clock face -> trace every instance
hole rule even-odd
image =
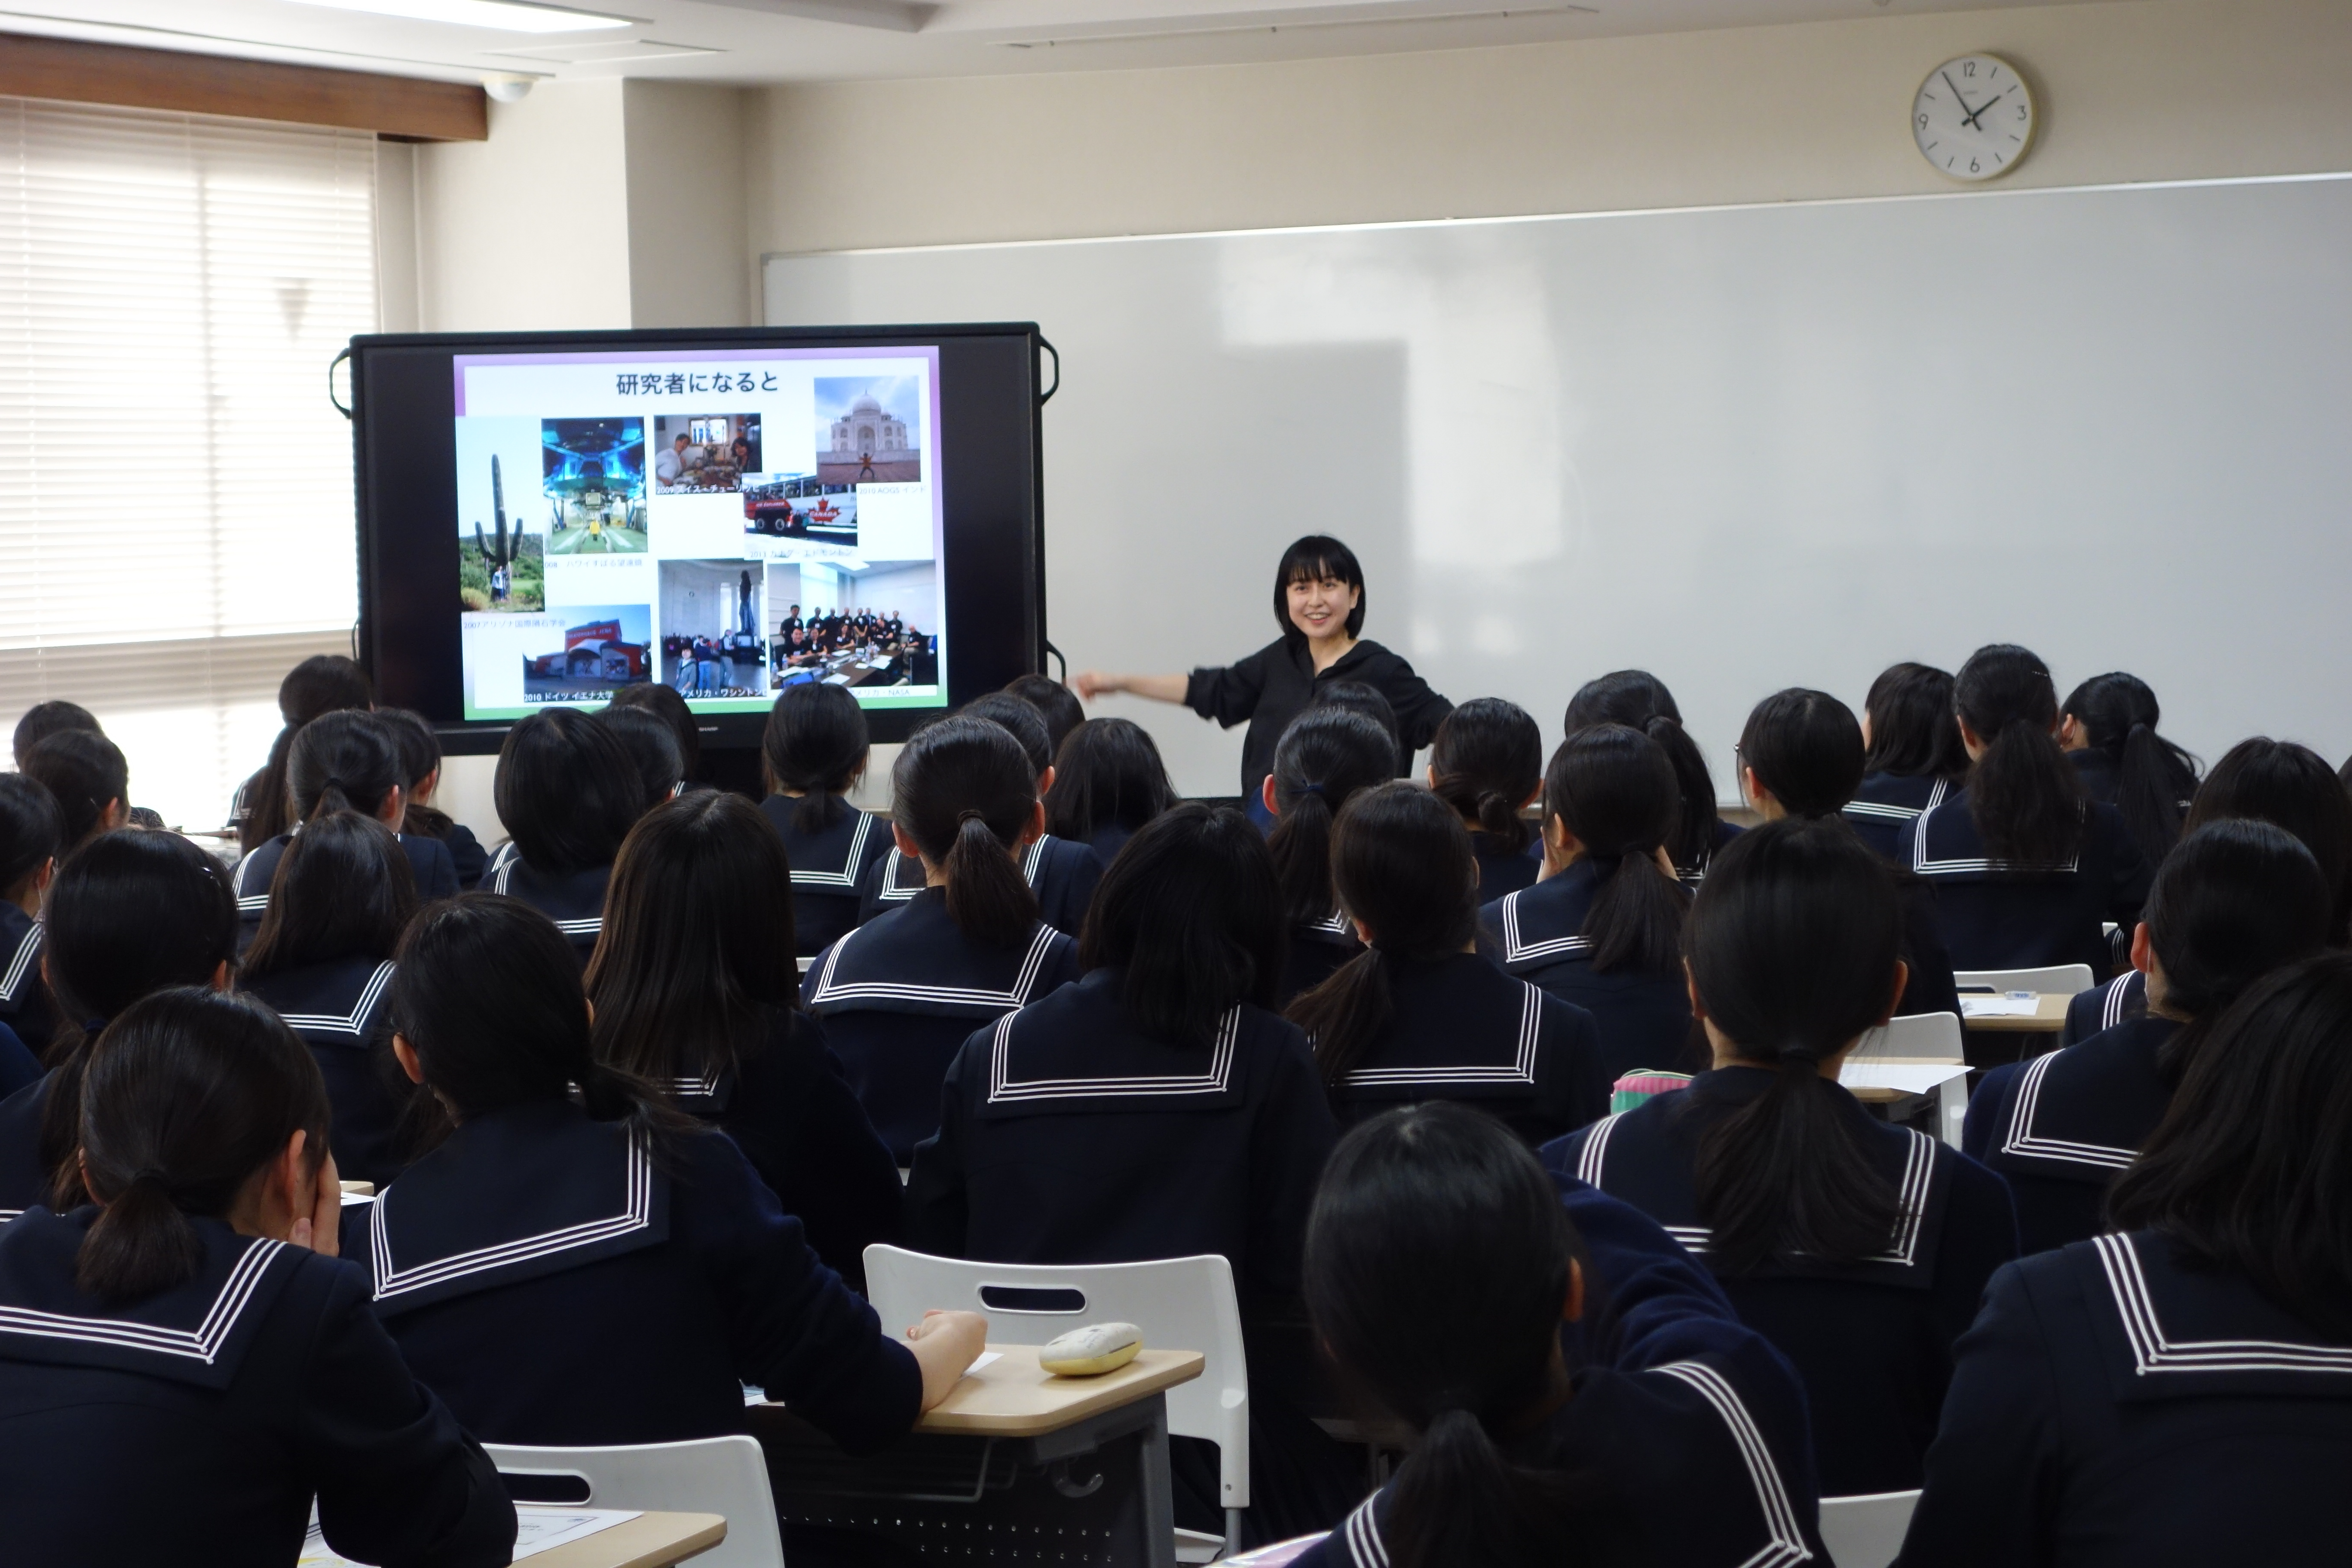
[[[1937,68],[1919,87],[1911,119],[1916,144],[1928,162],[1948,176],[1964,181],[1988,180],[2005,173],[2021,162],[2032,143],[2036,113],[2030,89],[2012,66],[1995,56],[1979,54],[1957,58]]]

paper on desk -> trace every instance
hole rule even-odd
[[[1292,1562],[1312,1546],[1325,1540],[1326,1533],[1317,1533],[1270,1545],[1223,1560],[1229,1568],[1274,1568]]]
[[[1962,1017],[1969,1018],[2033,1016],[2038,1009],[2038,996],[2030,993],[2011,993],[1996,996],[1964,996],[1959,999]]]
[[[639,1517],[639,1511],[525,1506],[517,1507],[518,1534],[512,1555],[515,1562]],[[337,1553],[325,1544],[319,1523],[312,1518],[296,1568],[367,1568]]]
[[[965,1369],[965,1376],[980,1371],[1001,1358],[1001,1352],[984,1352]]]

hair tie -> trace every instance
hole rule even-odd
[[[959,812],[957,819],[959,827],[965,823],[978,821],[986,826],[985,814],[977,808],[967,808]]]
[[[138,1169],[131,1175],[126,1186],[135,1186],[143,1183],[151,1183],[168,1191],[171,1184],[169,1173],[159,1168],[150,1166]]]
[[[1309,783],[1297,787],[1293,794],[1299,795],[1310,795],[1328,800],[1328,795],[1324,785],[1319,783]]]
[[[84,1020],[83,1028],[87,1034],[95,1035],[102,1032],[108,1026],[110,1020],[102,1016]]]
[[[1630,852],[1622,848],[1607,852],[1587,850],[1587,858],[1593,862],[1596,869],[1605,875],[1612,873],[1620,867]]]
[[[1796,1081],[1807,1077],[1818,1075],[1820,1064],[1815,1058],[1791,1055],[1781,1057],[1775,1065],[1775,1070],[1784,1077]]]

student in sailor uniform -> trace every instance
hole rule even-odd
[[[642,785],[640,811],[647,810],[677,795],[684,786],[684,765],[672,731],[664,718],[643,708],[606,706],[590,716],[611,733],[632,761]]]
[[[2344,1156],[2352,1144],[2352,957],[2331,952],[2266,977],[2218,1025],[2190,1067],[2168,1114],[2110,1196],[2115,1233],[2022,1259],[1995,1276],[1975,1326],[1965,1338],[1902,1557],[1906,1568],[2047,1563],[2088,1568],[2200,1568],[2217,1563],[2316,1563],[2343,1558],[2342,1484],[2352,1460],[2352,1258],[2343,1217]]]
[[[90,731],[67,731],[52,734],[31,747],[23,773],[48,790],[61,812],[64,846],[68,852],[100,834],[123,826],[129,821],[127,762],[120,749],[103,735]]]
[[[1661,1096],[1544,1149],[1546,1162],[1643,1209],[1706,1258],[1746,1322],[1766,1335],[1795,1365],[1806,1383],[1820,1481],[1826,1494],[1872,1493],[1916,1488],[1951,1372],[1951,1346],[1971,1321],[1986,1279],[2019,1251],[2015,1212],[2000,1180],[1931,1136],[1875,1121],[1835,1081],[1839,1066],[1864,1031],[1887,1020],[1904,983],[1896,889],[1887,866],[1836,820],[1783,819],[1751,829],[1717,858],[1685,932],[1693,1008],[1705,1026],[1716,1065],[1683,1091]]]
[[[2161,713],[2154,692],[2142,679],[2125,672],[2109,672],[2082,682],[2063,702],[2058,740],[2091,799],[2116,805],[2144,858],[2152,866],[2158,864],[2182,835],[2183,819],[2198,784],[2198,760],[2156,731]]]
[[[377,717],[388,727],[400,749],[404,786],[408,800],[402,830],[440,840],[449,852],[460,890],[470,889],[480,881],[489,857],[472,830],[433,805],[444,759],[439,741],[425,719],[410,710],[386,709],[377,710]]]
[[[595,946],[612,862],[642,806],[642,777],[613,731],[584,712],[554,707],[516,721],[501,745],[494,783],[494,806],[511,840],[494,855],[483,889],[521,900],[547,915],[572,943],[583,967]]]
[[[1054,784],[1045,796],[1046,831],[1058,838],[1087,845],[1105,871],[1129,839],[1143,826],[1177,803],[1178,797],[1155,742],[1143,728],[1125,719],[1107,718],[1083,722],[1070,732],[1057,752]]]
[[[1677,877],[1692,888],[1703,879],[1709,858],[1742,830],[1719,817],[1711,776],[1702,753],[1682,725],[1681,713],[1669,689],[1654,675],[1644,670],[1620,670],[1587,682],[1571,700],[1564,719],[1565,737],[1572,738],[1586,728],[1606,723],[1621,724],[1644,733],[1658,743],[1673,767],[1680,805],[1666,846]]]
[[[855,1452],[896,1439],[951,1386],[982,1347],[982,1323],[974,1313],[935,1314],[904,1343],[882,1330],[872,1310],[819,1260],[733,1140],[707,1131],[648,1098],[649,1087],[593,1059],[589,1011],[568,946],[546,917],[512,899],[477,893],[425,909],[404,939],[392,999],[401,1066],[431,1091],[455,1127],[347,1225],[351,1251],[368,1257],[375,1307],[412,1369],[447,1403],[467,1430],[489,1441],[565,1446],[645,1444],[743,1431],[742,1383],[762,1387]]]
[[[1003,689],[1003,692],[1032,704],[1046,725],[1050,753],[1057,760],[1069,736],[1087,721],[1084,706],[1069,688],[1044,674],[1031,673],[1016,677]],[[877,620],[869,630],[878,632],[883,625]]]
[[[1591,1015],[1507,973],[1477,950],[1477,868],[1468,837],[1453,807],[1416,784],[1391,783],[1358,795],[1340,814],[1332,838],[1333,874],[1340,903],[1365,947],[1330,977],[1290,1004],[1286,1015],[1307,1033],[1339,1121],[1349,1125],[1399,1103],[1433,1099],[1463,1100],[1496,1117],[1532,1145],[1597,1120],[1609,1110],[1611,1085]]]
[[[1861,721],[1865,748],[1864,774],[1841,813],[1868,845],[1886,858],[1895,859],[1900,827],[1947,797],[1969,765],[1954,714],[1952,675],[1931,666],[1906,662],[1890,666],[1874,679],[1868,691]]]
[[[2084,963],[2100,977],[2114,968],[2101,922],[2135,923],[2152,874],[2114,805],[2089,800],[2053,737],[2059,721],[2054,689],[2043,661],[2021,647],[1997,644],[1977,650],[1955,679],[1955,703],[1964,745],[1972,762],[1961,786],[1898,831],[1896,861],[1934,883],[1943,942],[1955,966],[1966,970],[2004,970]]]
[[[1284,1005],[1328,978],[1361,950],[1361,944],[1339,908],[1330,869],[1330,838],[1337,814],[1356,795],[1396,776],[1396,752],[1388,733],[1365,716],[1337,707],[1309,708],[1284,732],[1261,790],[1261,804],[1276,821],[1266,841],[1278,876],[1285,912],[1291,931],[1288,956],[1276,997]]]
[[[288,793],[287,770],[292,741],[305,725],[331,711],[373,710],[373,695],[371,679],[354,659],[340,655],[315,655],[299,662],[280,682],[277,700],[284,724],[274,740],[265,765],[238,786],[230,806],[229,824],[237,829],[240,853],[249,853],[287,830],[299,817]]]
[[[2334,773],[2316,753],[2296,743],[2256,736],[2238,743],[2219,761],[2198,790],[2184,825],[2185,833],[2219,819],[2235,817],[2269,821],[2296,837],[2313,853],[2330,889],[2334,909],[2330,942],[2345,946],[2352,919],[2352,797]]]
[[[787,1213],[801,1220],[810,1247],[853,1287],[863,1291],[863,1248],[899,1236],[901,1192],[896,1163],[861,1109],[817,1023],[799,1010],[792,889],[783,847],[760,809],[733,793],[702,789],[656,806],[632,830],[613,869],[604,932],[586,974],[597,1058],[667,1091],[677,1107],[730,1134]]]
[[[47,788],[21,773],[0,774],[0,1026],[8,1026],[26,1048],[37,1055],[46,1049],[58,1024],[54,1006],[42,980],[39,959],[45,931],[38,915],[63,846],[63,817]]]
[[[625,685],[616,689],[602,712],[620,711],[634,709],[652,713],[667,724],[676,743],[681,767],[680,778],[690,786],[702,777],[699,723],[682,696],[674,689],[659,681],[649,680]]]
[[[985,720],[958,716],[926,726],[905,744],[893,768],[893,829],[898,856],[922,868],[927,885],[918,895],[839,940],[820,957],[803,982],[803,1004],[821,1020],[868,1116],[902,1166],[939,1125],[940,1084],[950,1062],[971,1032],[1047,994],[1078,974],[1076,943],[1040,919],[1037,899],[1019,863],[1043,826],[1030,759],[1006,729]]]
[[[809,683],[788,689],[775,700],[762,735],[761,765],[766,795],[760,806],[781,837],[790,865],[793,922],[799,957],[814,957],[858,923],[858,890],[868,871],[891,846],[888,822],[849,805],[845,797],[864,775],[871,752],[864,710],[845,688]]]
[[[1436,1103],[1392,1112],[1354,1130],[1336,1151],[1316,1203],[1307,1246],[1306,1294],[1318,1336],[1344,1373],[1418,1435],[1395,1478],[1296,1561],[1305,1568],[1529,1568],[1563,1563],[1696,1568],[1777,1568],[1829,1559],[1820,1539],[1802,1394],[1770,1346],[1738,1322],[1704,1279],[1653,1266],[1625,1303],[1612,1302],[1560,1199],[1533,1158],[1495,1123],[1455,1105]],[[1614,1317],[1605,1356],[1587,1351],[1587,1322]]]
[[[1432,745],[1427,774],[1431,789],[1456,811],[1468,829],[1478,866],[1480,901],[1490,902],[1535,884],[1542,868],[1540,837],[1519,814],[1540,797],[1544,760],[1539,726],[1522,708],[1503,699],[1481,698],[1460,704],[1441,724]]]
[[[49,700],[33,704],[20,716],[12,733],[12,755],[16,770],[22,772],[33,746],[50,735],[68,730],[81,730],[103,733],[102,726],[94,714],[81,705],[64,700]]]
[[[1682,1070],[1700,1066],[1679,957],[1682,922],[1691,896],[1674,876],[1665,846],[1678,809],[1675,775],[1664,749],[1642,731],[1604,723],[1579,731],[1555,752],[1546,776],[1543,798],[1544,879],[1535,886],[1486,904],[1480,914],[1484,938],[1507,972],[1592,1014],[1599,1032],[1602,1068],[1610,1081],[1642,1069]]]
[[[2107,1188],[2160,1121],[2179,1082],[2227,1008],[2266,973],[2322,950],[2332,912],[2329,891],[2307,849],[2286,831],[2267,822],[2223,819],[2200,827],[2183,839],[2159,870],[2131,944],[2134,967],[2146,974],[2148,1012],[2066,1048],[1988,1072],[1971,1100],[1963,1143],[2005,1177],[2015,1194],[2025,1250],[2046,1251],[2099,1233]]]
[[[0,1233],[0,1406],[7,1409],[0,1489],[11,1563],[28,1568],[107,1563],[294,1564],[314,1500],[325,1542],[337,1552],[389,1568],[506,1563],[515,1538],[516,1517],[489,1459],[407,1368],[368,1308],[363,1271],[335,1257],[340,1189],[323,1139],[329,1114],[324,1088],[309,1053],[268,1007],[197,989],[170,989],[131,1005],[89,1051],[77,1144],[95,1203],[58,1215],[37,1207]]]

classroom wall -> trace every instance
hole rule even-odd
[[[622,84],[623,133],[626,170],[630,324],[639,328],[741,325],[754,322],[755,262],[749,253],[744,204],[744,93],[735,89],[669,81],[631,80]]]

